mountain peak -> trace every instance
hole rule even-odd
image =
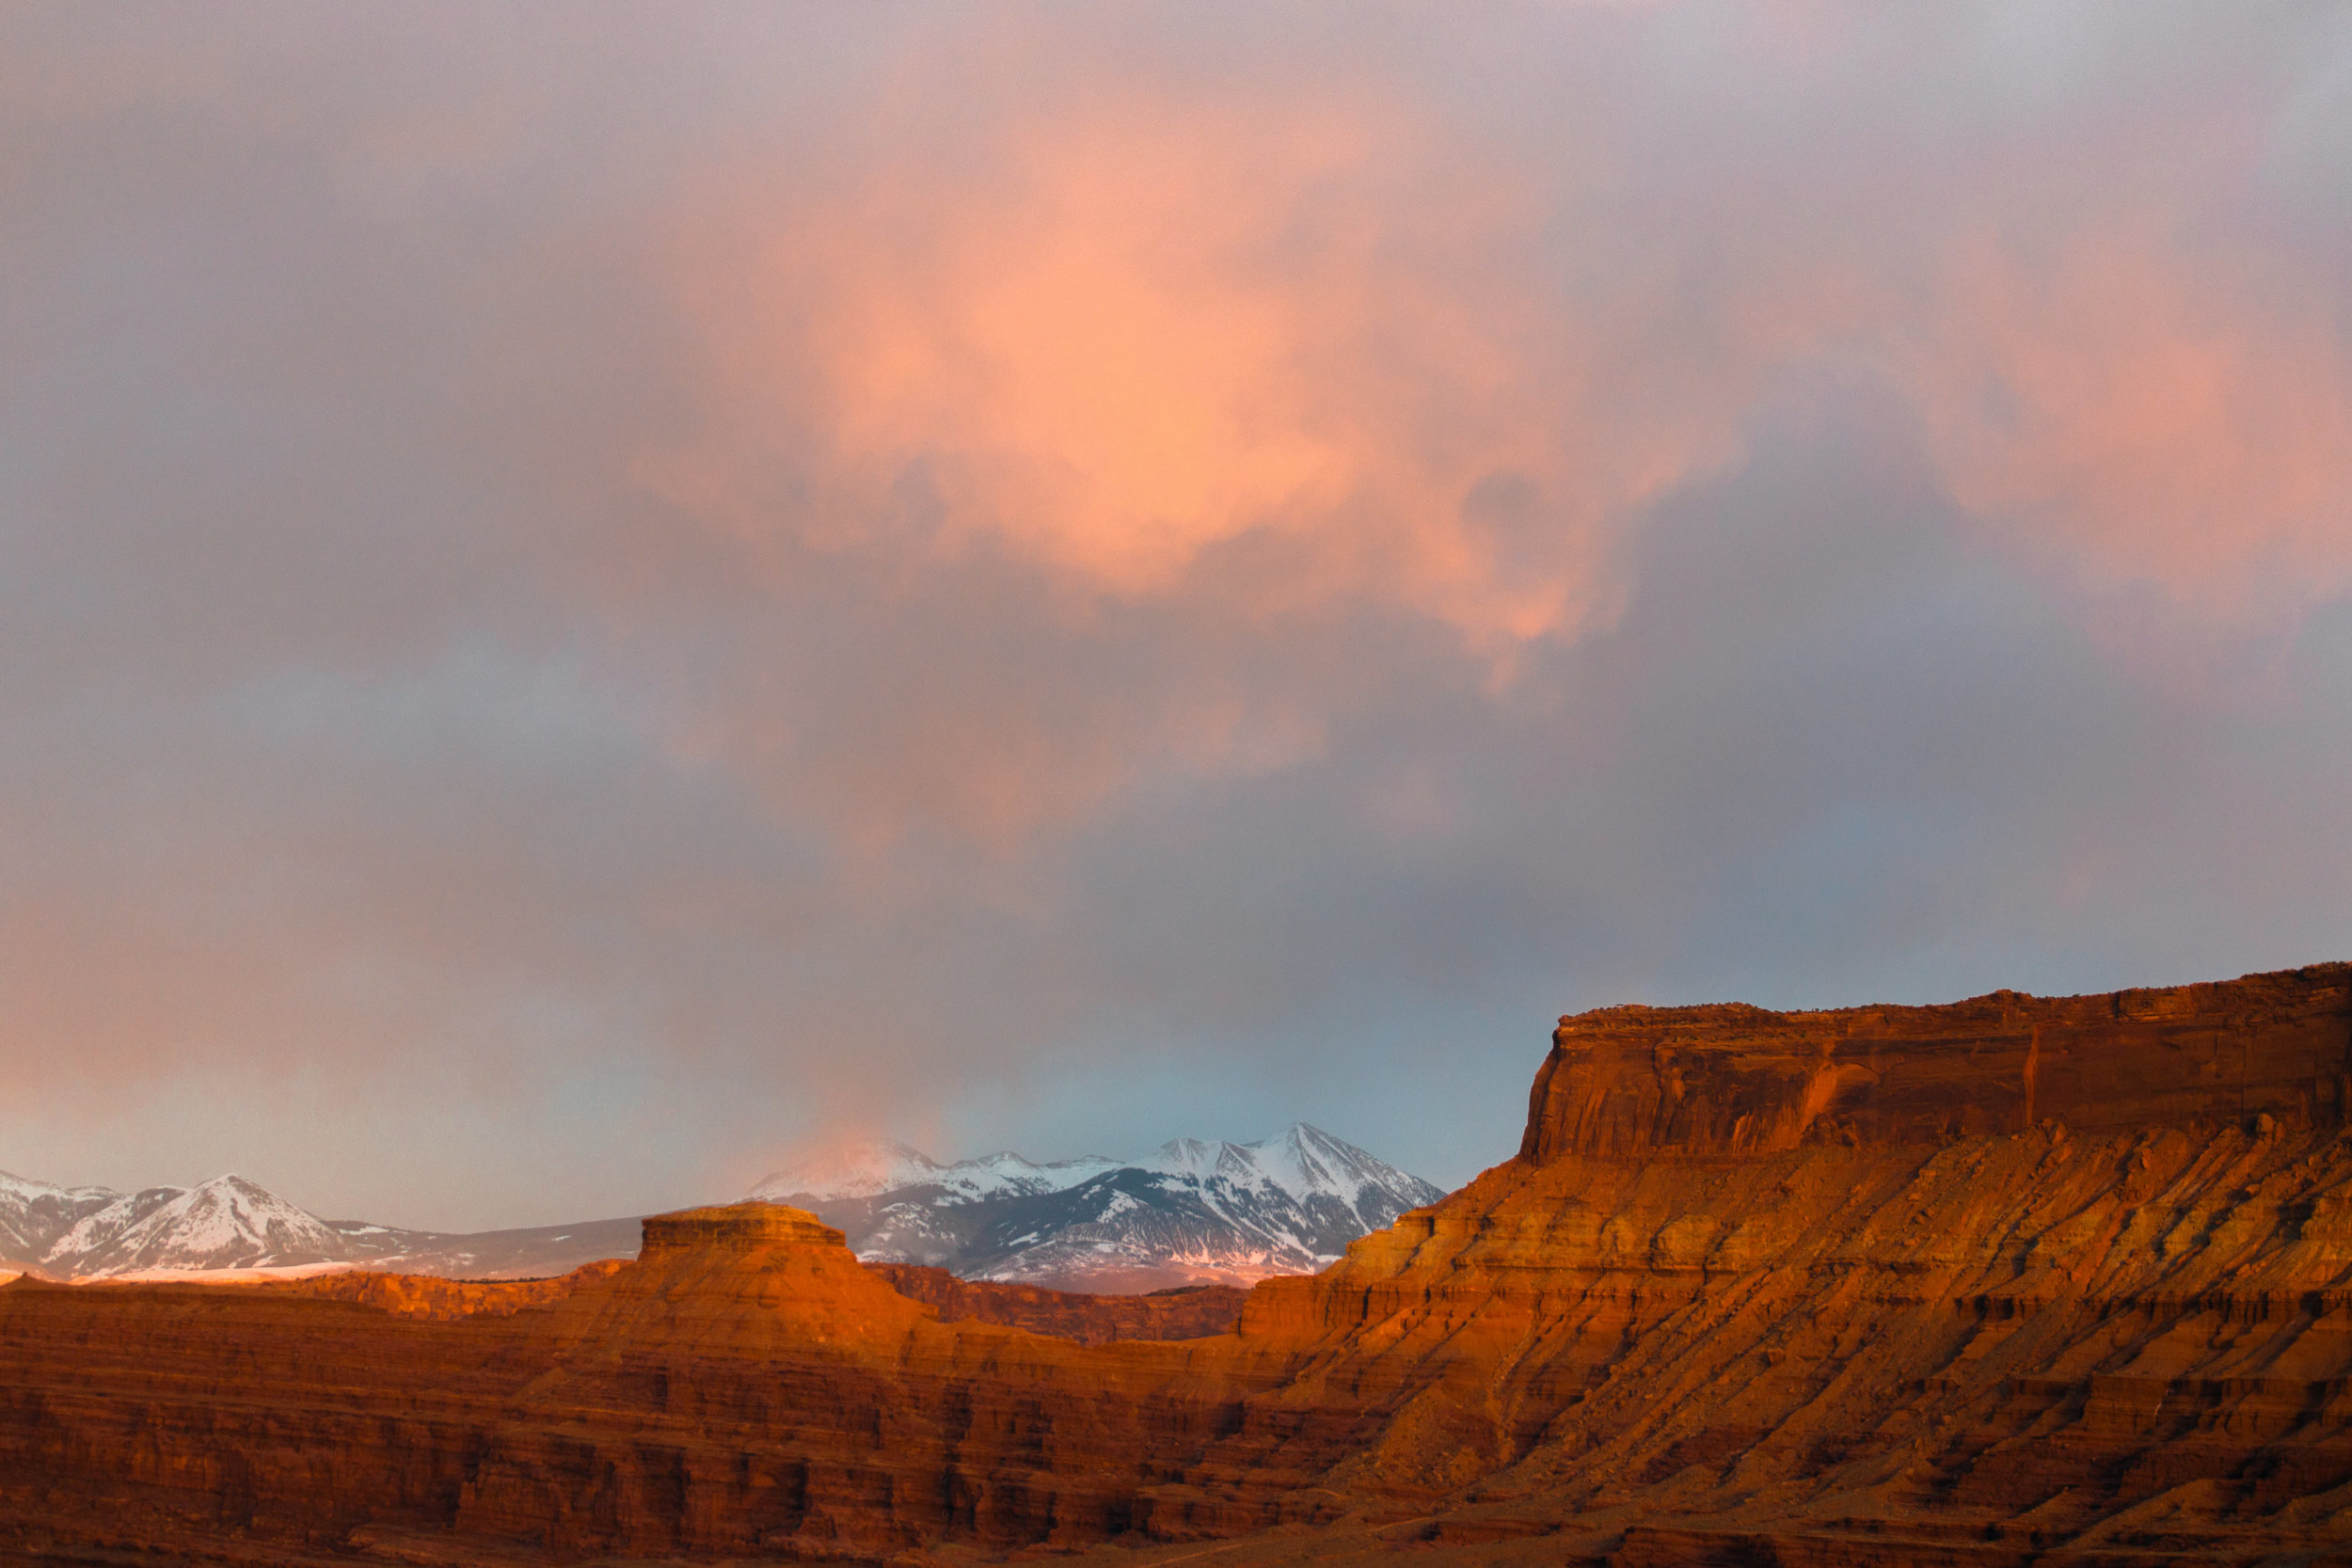
[[[922,1184],[936,1180],[943,1167],[923,1152],[895,1140],[873,1138],[844,1142],[795,1161],[766,1177],[747,1196],[761,1202],[803,1197],[822,1200],[859,1197]]]
[[[1361,1235],[1442,1196],[1438,1189],[1302,1120],[1248,1145],[1184,1136],[1169,1140],[1149,1156],[1121,1162],[1093,1157],[1040,1164],[1009,1150],[944,1166],[904,1145],[868,1145],[787,1168],[758,1184],[751,1198],[811,1207],[850,1236],[857,1253],[873,1260],[945,1266],[971,1277],[1047,1283],[1082,1290],[1128,1291],[1202,1282],[1245,1283],[1273,1273],[1312,1271]]]
[[[6,1171],[0,1171],[0,1194],[28,1199],[39,1196],[60,1195],[67,1190],[51,1184],[19,1177]]]

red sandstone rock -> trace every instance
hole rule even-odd
[[[367,1270],[351,1270],[297,1280],[262,1283],[249,1288],[289,1295],[360,1303],[403,1317],[447,1321],[477,1316],[509,1316],[527,1307],[546,1305],[591,1282],[606,1279],[628,1263],[617,1259],[588,1264],[561,1276],[532,1280],[470,1281]]]
[[[1436,1551],[1664,1562],[2020,1562],[2058,1548],[2097,1564],[2332,1559],[2352,1552],[2352,1150],[2343,1124],[2352,1019],[2347,970],[2339,966],[2172,991],[1784,1015],[1745,1008],[1613,1009],[1567,1021],[1537,1083],[1521,1156],[1357,1246],[1326,1274],[1258,1287],[1234,1335],[1087,1346],[941,1313],[889,1288],[809,1216],[771,1209],[698,1211],[648,1222],[644,1258],[537,1307],[439,1323],[275,1290],[0,1288],[0,1545],[30,1539],[279,1555],[346,1550],[883,1557],[945,1541],[995,1547],[1327,1526],[1321,1536],[1268,1535],[1220,1564],[1380,1553],[1417,1539]]]
[[[2207,1130],[2265,1114],[2297,1129],[2343,1123],[2352,1089],[2344,1026],[2352,1003],[2352,968],[2331,965],[2223,983],[2050,1000],[2002,991],[1950,1006],[1780,1013],[1741,1006],[1673,1008],[1618,1007],[1563,1018],[1534,1087],[1522,1158],[1537,1164],[1568,1152],[1593,1157],[1774,1151],[1808,1143],[1933,1144],[1958,1137],[2022,1132],[2047,1119],[2080,1131]]]
[[[942,1321],[992,1323],[1094,1345],[1120,1339],[1180,1339],[1202,1338],[1233,1331],[1248,1292],[1226,1286],[1186,1287],[1141,1295],[1112,1295],[1062,1291],[1027,1284],[963,1280],[943,1269],[908,1264],[867,1262],[866,1267],[904,1295],[937,1307]]]

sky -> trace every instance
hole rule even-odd
[[[2352,9],[2333,4],[1020,4],[0,5],[0,1169],[129,1189],[240,1171],[318,1213],[453,1229],[563,1222],[731,1197],[788,1157],[874,1135],[939,1155],[1138,1153],[1178,1135],[1251,1140],[1304,1118],[1446,1185],[1510,1155],[1557,1014],[1628,1001],[1814,1006],[2185,982],[2352,956]]]

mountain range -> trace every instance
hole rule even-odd
[[[944,1165],[900,1143],[861,1145],[836,1159],[790,1166],[763,1180],[747,1196],[810,1210],[839,1229],[863,1259],[940,1266],[965,1278],[1038,1284],[1066,1290],[1120,1293],[1210,1283],[1247,1285],[1270,1275],[1312,1273],[1339,1255],[1349,1242],[1391,1224],[1402,1212],[1438,1201],[1444,1192],[1311,1125],[1300,1123],[1251,1145],[1181,1138],[1138,1160],[1089,1157],[1038,1165],[1009,1151]]]
[[[452,1277],[514,1278],[556,1275],[602,1258],[634,1256],[639,1242],[637,1218],[476,1233],[445,1233],[405,1229],[365,1222],[323,1220],[243,1177],[228,1174],[191,1188],[155,1187],[128,1195],[99,1187],[64,1188],[0,1173],[0,1267],[65,1278],[167,1279],[190,1275],[283,1275],[358,1266]]]
[[[752,1196],[810,1208],[844,1230],[861,1258],[940,1266],[969,1278],[1027,1282],[1097,1291],[1133,1291],[1200,1283],[1248,1283],[1270,1274],[1310,1272],[1404,1210],[1437,1200],[1440,1190],[1302,1123],[1255,1145],[1178,1139],[1143,1160],[1084,1159],[1040,1164],[1008,1152],[944,1165],[901,1144],[866,1144],[833,1161],[790,1166],[761,1182]],[[0,1270],[33,1271],[56,1278],[153,1279],[288,1275],[358,1267],[448,1277],[518,1278],[560,1275],[591,1260],[636,1255],[639,1217],[473,1233],[445,1233],[318,1217],[250,1180],[230,1174],[191,1188],[156,1187],[127,1194],[98,1187],[61,1187],[0,1173]]]

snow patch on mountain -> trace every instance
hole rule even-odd
[[[750,1196],[815,1209],[866,1259],[944,1265],[968,1277],[1038,1282],[1092,1291],[1139,1291],[1184,1283],[1248,1283],[1268,1274],[1313,1271],[1351,1241],[1442,1195],[1433,1187],[1319,1130],[1301,1123],[1252,1145],[1180,1138],[1135,1161],[1090,1156],[1040,1164],[1009,1150],[945,1165],[902,1144],[869,1143],[775,1172]],[[0,1274],[28,1270],[63,1279],[257,1278],[358,1266],[472,1279],[548,1276],[602,1258],[635,1256],[640,1235],[635,1217],[496,1232],[450,1234],[320,1218],[239,1175],[221,1176],[193,1188],[153,1187],[131,1195],[95,1187],[64,1187],[0,1173]]]
[[[932,1183],[942,1168],[929,1157],[904,1144],[884,1140],[863,1141],[798,1161],[767,1177],[754,1190],[754,1198],[781,1197],[787,1193],[828,1200],[866,1196],[880,1193]]]
[[[244,1284],[305,1279],[349,1271],[358,1266],[346,1260],[300,1264],[263,1265],[247,1268],[140,1268],[103,1275],[110,1283],[164,1283]]]
[[[71,1259],[78,1275],[118,1275],[144,1270],[237,1269],[347,1259],[350,1252],[342,1236],[323,1221],[242,1177],[228,1174],[189,1189],[156,1188],[123,1196],[84,1216],[54,1242],[40,1260],[45,1265]]]
[[[0,1275],[31,1271],[57,1279],[163,1280],[186,1278],[223,1282],[361,1267],[455,1277],[511,1278],[558,1275],[596,1259],[636,1255],[640,1222],[634,1217],[555,1227],[468,1234],[414,1231],[365,1222],[324,1220],[240,1176],[221,1176],[194,1188],[157,1187],[128,1195],[103,1188],[65,1188],[0,1173]]]
[[[1009,1150],[942,1165],[920,1151],[895,1141],[870,1139],[793,1163],[763,1179],[746,1196],[753,1201],[793,1202],[803,1206],[936,1188],[946,1202],[968,1202],[1009,1194],[1033,1194],[1057,1190],[1118,1166],[1121,1163],[1093,1156],[1041,1165]]]
[[[749,1196],[808,1208],[844,1230],[861,1258],[947,1267],[966,1277],[1049,1284],[1067,1289],[1127,1291],[1190,1283],[1248,1283],[1276,1273],[1311,1272],[1334,1259],[1347,1243],[1443,1196],[1440,1190],[1319,1129],[1300,1122],[1255,1144],[1177,1138],[1143,1158],[1123,1161],[1091,1157],[1040,1165],[1009,1152],[943,1165],[903,1144],[859,1145],[834,1161],[807,1161],[764,1180]]]
[[[0,1172],[0,1262],[24,1264],[35,1261],[57,1236],[88,1214],[103,1209],[122,1196],[103,1188],[65,1188]]]

